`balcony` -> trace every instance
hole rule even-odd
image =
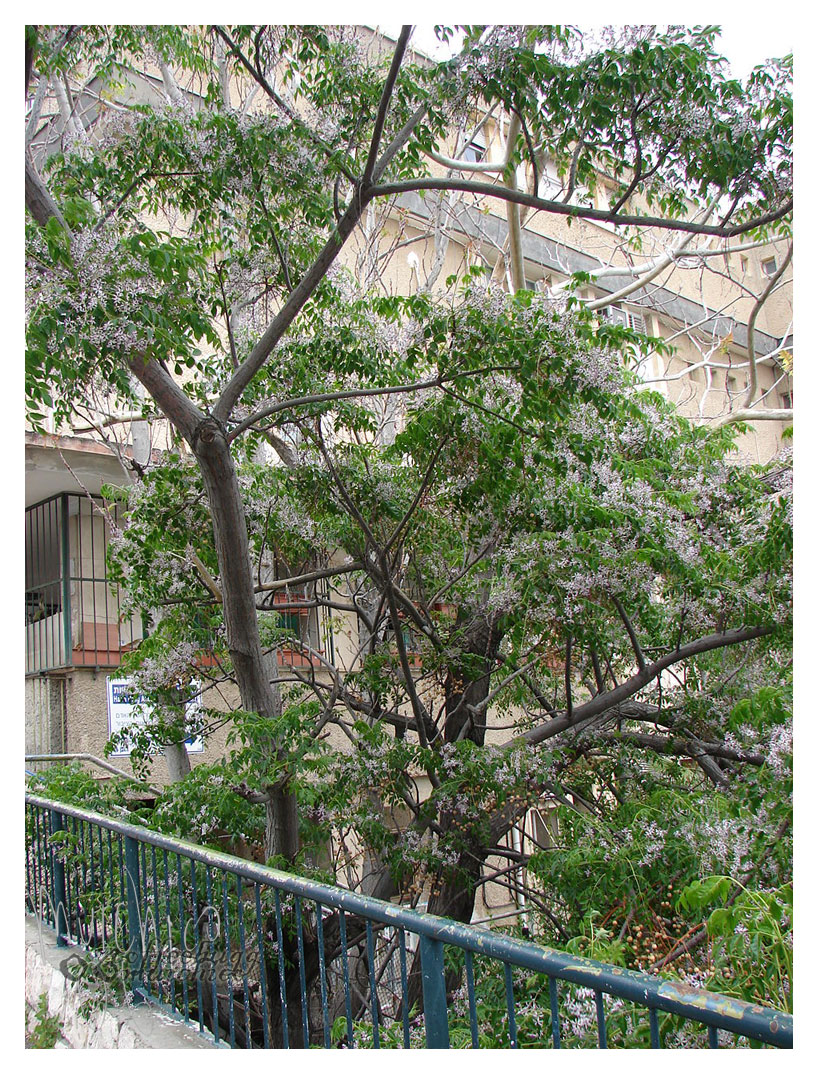
[[[25,595],[26,675],[33,675],[79,667],[118,667],[123,653],[133,648],[143,638],[140,617],[124,615],[120,590],[107,577],[106,558],[110,535],[108,518],[117,519],[118,507],[103,507],[102,498],[64,492],[27,508],[25,515]]]
[[[316,599],[325,593],[325,587],[320,582],[311,586],[294,589],[288,588],[273,591],[271,609],[277,613],[277,626],[292,636],[292,640],[284,638],[276,649],[278,666],[297,668],[318,668],[322,665],[319,657],[325,657],[332,646],[331,630],[326,614],[326,608],[316,606]]]

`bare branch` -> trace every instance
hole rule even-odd
[[[188,553],[193,564],[201,580],[219,604],[223,602],[222,592],[219,586],[212,576],[207,568],[198,555],[189,546]]]
[[[586,304],[588,309],[593,310],[601,309],[621,299],[642,288],[658,276],[680,256],[695,236],[691,234],[686,237],[673,249],[667,252],[664,256],[657,259],[650,268],[635,274],[635,278],[632,283],[625,286],[618,291]],[[708,219],[716,207],[715,198],[711,204],[702,216],[704,220]]]
[[[753,306],[747,325],[747,345],[750,373],[748,386],[741,409],[728,414],[714,423],[714,427],[719,427],[743,420],[751,413],[750,409],[756,397],[758,390],[758,380],[755,347],[755,325],[758,315],[767,299],[774,290],[791,263],[793,254],[793,247],[791,243],[781,265]],[[759,418],[763,412],[753,413],[753,418]],[[771,419],[766,420],[782,420],[779,418]],[[773,413],[768,410],[767,414]],[[736,416],[741,414],[745,417]]]
[[[793,410],[781,408],[777,409],[764,409],[740,408],[722,417],[712,424],[715,428],[741,422],[772,421],[793,421]]]
[[[695,222],[662,217],[621,214],[577,205],[571,205],[539,198],[520,191],[514,191],[502,186],[451,177],[451,179],[425,178],[400,181],[372,186],[367,191],[369,197],[381,197],[414,191],[451,189],[511,201],[547,212],[577,218],[597,220],[623,226],[652,227],[669,230],[727,238],[747,232],[784,218],[792,211],[793,202],[790,198],[783,206],[745,223],[730,227],[699,224]]]
[[[361,185],[365,187],[370,183],[374,171],[376,160],[387,112],[394,87],[412,30],[412,26],[404,25],[398,39],[388,75],[384,85],[374,126],[369,152],[361,180]]]
[[[360,561],[354,561],[348,564],[317,570],[255,586],[255,592],[264,592],[275,591],[292,587],[298,587],[314,581],[349,573],[362,569],[364,564]]]

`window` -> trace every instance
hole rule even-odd
[[[739,259],[740,265],[740,269],[742,274],[746,274],[748,270],[749,265],[747,257],[741,254]]]
[[[634,331],[641,334],[647,334],[647,325],[644,316],[637,313],[627,312],[628,326]]]
[[[400,633],[410,667],[419,667],[423,664],[419,644],[419,638],[407,623],[401,619],[399,625]],[[398,647],[395,638],[396,632],[390,619],[385,625],[383,637],[392,655],[398,659]]]
[[[646,321],[643,315],[623,309],[619,306],[614,305],[605,308],[600,311],[602,318],[613,324],[621,325],[626,327],[637,333],[643,334],[647,334],[647,326]]]
[[[749,383],[747,375],[739,376],[735,374],[728,374],[725,379],[726,390],[729,396],[733,396],[747,389]]]
[[[485,138],[482,134],[478,134],[465,148],[461,155],[463,160],[468,162],[477,163],[483,161],[486,156],[487,148]]]
[[[311,666],[314,661],[309,653],[310,649],[323,653],[322,642],[325,633],[321,609],[310,606],[319,594],[321,587],[313,585],[296,591],[287,589],[273,591],[272,607],[277,611],[275,627],[289,636],[280,637],[277,652],[278,663],[290,666]]]
[[[792,409],[793,405],[792,397],[792,393],[782,392],[780,394],[782,409]]]
[[[761,268],[762,274],[768,277],[772,277],[777,272],[777,264],[775,256],[761,260]]]
[[[558,174],[556,164],[552,157],[548,156],[543,167],[540,169],[539,180],[539,188],[538,193],[541,198],[548,200],[554,200],[562,193],[564,186]]]

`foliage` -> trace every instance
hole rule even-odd
[[[103,814],[119,816],[126,820],[135,819],[137,814],[134,808],[134,785],[117,777],[101,780],[86,770],[79,761],[62,764],[54,764],[38,775],[37,792],[50,799],[76,805]]]
[[[713,189],[741,174],[751,183],[744,188],[743,209],[775,203],[791,164],[792,104],[777,94],[791,72],[791,57],[754,72],[747,86],[723,76],[724,62],[714,49],[718,27],[671,27],[659,38],[646,27],[629,27],[619,40],[610,30],[596,38],[569,28],[555,34],[553,27],[469,27],[463,61],[475,71],[476,90],[489,102],[499,98],[509,106],[525,102],[534,84],[542,89],[532,121],[532,138],[544,138],[563,175],[573,166],[577,179],[592,193],[602,168],[618,180],[615,198],[630,191],[635,169],[651,179],[644,189],[647,203],[669,213],[685,212],[684,195],[706,198]],[[596,137],[577,154],[571,130],[593,130]],[[673,114],[674,138],[668,139],[669,114]],[[572,56],[567,64],[560,53]],[[762,161],[764,178],[758,172]]]
[[[731,877],[711,876],[691,884],[678,896],[682,908],[697,911],[715,906],[707,919],[707,932],[713,939],[713,969],[707,980],[708,987],[716,991],[777,1009],[792,1012],[792,965],[793,961],[792,918],[793,890],[791,881],[774,889],[749,889]]]
[[[612,758],[595,758],[588,768],[588,783],[577,782],[587,806],[559,806],[559,845],[534,854],[528,864],[529,875],[538,879],[570,936],[587,934],[597,919],[604,923],[603,936],[613,942],[603,961],[616,962],[618,951],[628,965],[650,970],[705,922],[712,944],[676,963],[712,989],[779,1009],[791,1010],[792,920],[792,748],[786,689],[766,687],[732,707],[727,723],[735,728],[741,723],[746,741],[765,742],[768,753],[753,777],[741,776],[726,791],[705,793],[700,781],[661,757],[646,765],[636,752]],[[553,941],[554,934],[543,921],[543,937]],[[745,723],[749,711],[755,714],[755,726]]]
[[[226,760],[210,764],[197,764],[186,779],[166,787],[147,818],[149,826],[164,833],[230,852],[234,852],[244,846],[264,846],[264,810],[239,797],[233,788],[239,780],[237,772]]]
[[[34,1014],[34,1023],[32,1029],[26,1033],[26,1045],[31,1048],[38,1049],[51,1049],[61,1037],[61,1024],[58,1016],[48,1014],[48,996],[45,992],[39,997],[36,1010]]]

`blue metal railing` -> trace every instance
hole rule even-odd
[[[745,1040],[792,1048],[792,1016],[685,985],[585,959],[282,872],[61,803],[26,794],[26,908],[55,929],[59,946],[77,945],[88,953],[71,957],[92,960],[94,979],[132,991],[136,999],[151,999],[230,1047],[572,1047],[618,1047],[719,1046]]]

